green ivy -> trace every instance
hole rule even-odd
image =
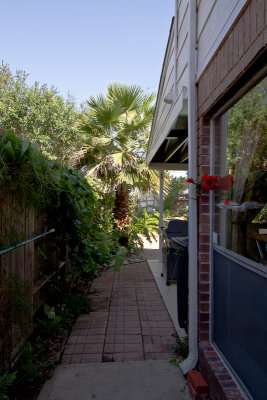
[[[14,381],[16,377],[16,372],[14,373],[5,373],[4,375],[0,376],[0,400],[9,400],[8,392]]]
[[[82,276],[92,277],[96,276],[99,264],[108,263],[118,247],[114,231],[106,229],[107,225],[103,218],[103,208],[99,196],[85,178],[84,172],[68,168],[57,162],[49,160],[39,152],[35,145],[26,140],[16,137],[12,130],[0,132],[0,189],[7,190],[15,195],[18,201],[44,211],[48,219],[56,230],[56,246],[62,248],[67,243],[71,250],[69,274],[73,285],[77,285]]]

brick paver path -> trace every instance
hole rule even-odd
[[[61,363],[66,364],[76,364],[92,362],[149,360],[165,360],[172,359],[174,355],[173,348],[175,342],[176,332],[147,262],[136,263],[124,265],[119,272],[114,273],[113,270],[108,270],[93,282],[90,293],[93,305],[93,310],[90,314],[78,317],[65,348]]]

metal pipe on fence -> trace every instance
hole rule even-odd
[[[11,246],[7,248],[0,250],[0,255],[1,255],[7,252],[17,248],[28,243],[37,239],[41,237],[43,237],[56,231],[55,230],[54,228],[48,231],[33,237],[17,244]]]

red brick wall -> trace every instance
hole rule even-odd
[[[198,138],[198,177],[205,173],[210,174],[210,119],[206,116],[211,114],[211,110],[215,108],[236,82],[251,67],[256,59],[266,49],[267,25],[267,2],[263,0],[251,0],[246,5],[231,28],[226,37],[202,74],[197,83],[198,87],[198,103],[197,116]],[[210,219],[209,192],[199,198],[198,205],[198,314],[198,337],[200,342],[200,368],[211,386],[212,399],[243,399],[239,391],[226,373],[227,372],[216,354],[219,367],[224,369],[219,380],[218,378],[219,371],[209,358],[209,347],[205,350],[203,346],[209,346],[210,335],[210,266],[209,262],[210,240]],[[220,381],[224,379],[228,380],[224,385]]]
[[[204,377],[208,380],[210,397],[211,400],[226,400],[224,399],[233,400],[246,400],[243,396],[222,361],[214,348],[211,344],[206,342],[202,342],[199,346],[199,359],[200,361],[199,366],[202,373]]]
[[[198,240],[198,300],[199,320],[198,333],[200,342],[209,340],[209,330],[210,308],[210,290],[209,277],[210,266],[209,262],[210,240],[210,236],[209,234],[210,230],[209,195],[206,190],[199,199],[198,204],[198,225],[199,229]],[[205,118],[201,118],[198,123],[198,170],[199,176],[210,172],[210,123],[209,119]]]

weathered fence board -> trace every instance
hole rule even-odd
[[[47,281],[49,276],[52,276],[59,267],[60,261],[57,254],[57,250],[51,247],[52,242],[48,234],[46,237],[40,238],[0,255],[0,281],[1,285],[0,289],[0,361],[2,364],[10,358],[14,356],[18,348],[18,344],[30,333],[34,314],[38,309],[42,301],[44,285]],[[40,234],[53,227],[47,225],[47,220],[45,214],[30,207],[24,205],[12,194],[2,191],[0,194],[0,250],[19,243]],[[24,299],[13,298],[16,294],[10,290],[10,286],[15,276],[16,285],[20,285],[21,294],[18,289],[17,296],[21,296],[22,292],[26,297],[28,302],[27,307],[27,315],[22,316],[22,311],[16,308],[16,302]],[[28,325],[26,331],[21,321],[24,316]]]

